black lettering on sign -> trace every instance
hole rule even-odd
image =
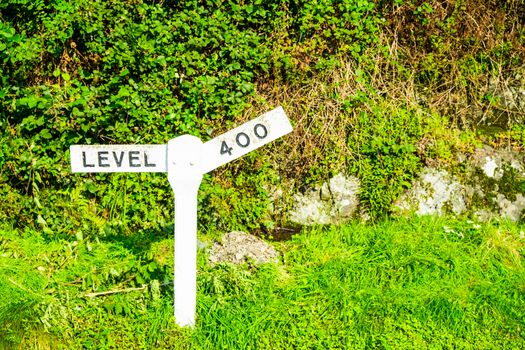
[[[117,157],[117,153],[114,151],[112,152],[113,156],[113,157],[116,163],[117,167],[121,167],[124,156],[124,152],[121,151],[120,154],[120,158]]]
[[[93,164],[88,164],[86,160],[86,156],[85,151],[82,152],[83,166],[86,167],[95,167],[95,165]]]
[[[236,142],[239,146],[244,148],[249,146],[250,142],[250,138],[249,137],[246,133],[242,132],[240,132],[236,137]]]
[[[220,154],[222,155],[228,153],[230,156],[232,153],[232,147],[229,147],[224,140],[223,142],[222,140]]]
[[[109,153],[108,151],[99,151],[97,152],[98,156],[98,166],[101,167],[109,167],[110,165],[111,164],[107,163],[108,159],[108,157],[107,157]]]
[[[156,164],[152,163],[148,163],[147,153],[145,151],[144,153],[144,157],[145,167],[156,167]]]
[[[141,152],[137,151],[130,151],[129,154],[129,166],[132,167],[139,167],[142,165],[139,163],[134,162],[134,161],[138,161],[140,160],[138,156],[138,154]]]
[[[248,147],[251,143],[250,137],[247,133],[243,132],[239,132],[236,136],[235,141],[238,146],[244,148]],[[258,123],[253,127],[253,132],[258,139],[265,139],[268,135],[268,131],[267,127],[263,124]],[[231,155],[233,148],[228,146],[226,141],[222,141],[221,145],[220,154],[222,155],[226,154]]]
[[[254,132],[256,136],[260,139],[264,139],[268,134],[268,131],[266,127],[262,124],[256,124],[254,128]]]

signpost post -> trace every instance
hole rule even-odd
[[[178,326],[194,326],[196,305],[197,195],[203,174],[212,170],[291,132],[292,127],[283,109],[279,107],[260,116],[205,143],[195,136],[183,135],[170,140],[166,145],[74,145],[70,146],[71,167],[73,173],[116,172],[167,172],[168,180],[174,193],[175,210],[174,219],[174,315]]]

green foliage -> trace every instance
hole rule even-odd
[[[379,18],[374,15],[375,2],[365,0],[348,0],[344,1],[320,0],[318,1],[300,1],[292,4],[292,12],[296,12],[295,28],[299,33],[299,40],[304,43],[309,38],[308,44],[313,46],[313,51],[330,53],[339,52],[349,53],[355,58],[359,58],[362,54],[371,44],[378,43]]]
[[[350,163],[350,171],[357,174],[361,181],[360,201],[364,204],[368,214],[375,219],[388,214],[391,205],[405,189],[407,189],[421,167],[421,161],[417,153],[416,143],[420,140],[423,134],[422,121],[417,112],[400,107],[393,109],[385,104],[373,105],[374,101],[364,100],[372,104],[370,111],[362,111],[351,124],[352,131],[349,135],[348,146],[353,154],[353,158]],[[353,105],[358,101],[348,100],[349,105]]]
[[[199,251],[198,274],[197,324],[193,330],[177,328],[173,318],[172,259],[172,240],[145,234],[133,242],[124,239],[92,240],[79,236],[74,240],[47,240],[33,231],[21,232],[0,231],[0,348],[16,349],[59,348],[138,348],[179,349],[279,349],[302,348],[337,349],[398,348],[419,349],[453,347],[469,349],[489,348],[520,349],[525,345],[523,326],[525,295],[523,290],[524,256],[523,228],[516,224],[501,222],[478,224],[473,222],[427,217],[378,223],[374,226],[356,223],[337,228],[309,229],[276,246],[282,254],[281,263],[255,265],[207,264],[205,251]],[[87,296],[94,291],[112,293]]]
[[[200,278],[210,285],[209,278],[220,279],[223,283],[234,282],[243,290],[241,297],[234,290],[215,292],[208,287],[201,296],[202,314],[196,333],[201,348],[214,347],[286,349],[291,348],[347,349],[384,348],[442,348],[448,346],[471,349],[495,346],[517,349],[524,344],[524,335],[520,327],[524,297],[519,282],[523,275],[522,243],[517,229],[505,225],[479,226],[470,222],[455,222],[426,219],[422,220],[383,223],[374,228],[358,225],[326,230],[314,230],[298,235],[283,245],[285,269],[268,266],[243,272],[229,266],[227,275],[221,272],[224,267],[216,267]]]
[[[519,147],[525,148],[525,126],[523,125],[514,125],[508,133],[508,135],[500,135],[504,137],[508,136],[510,142],[516,143]]]
[[[281,178],[284,172],[298,189],[342,170],[358,175],[362,183],[360,196],[366,212],[374,219],[383,218],[427,158],[452,163],[455,151],[474,146],[471,133],[447,133],[448,121],[460,118],[473,105],[484,113],[502,107],[498,93],[487,88],[491,75],[514,84],[524,60],[523,0],[489,1],[475,7],[476,1],[379,1],[359,0],[273,1],[77,0],[5,0],[0,3],[0,216],[5,228],[0,231],[0,348],[221,348],[338,348],[408,347],[523,348],[523,287],[523,245],[516,226],[487,225],[480,228],[470,223],[418,221],[307,232],[282,245],[284,266],[241,267],[224,264],[208,266],[202,253],[199,257],[199,307],[197,328],[193,332],[177,329],[172,318],[173,195],[163,174],[70,174],[68,146],[83,143],[161,143],[185,133],[209,140],[239,123],[262,95],[277,95],[265,101],[262,110],[284,102],[292,106],[298,101],[306,106],[289,110],[299,131],[314,138],[291,142],[282,152],[256,152],[205,177],[199,196],[199,231],[212,234],[229,229],[272,230],[276,220],[270,216],[269,189],[290,183]],[[294,87],[312,81],[328,91],[320,101],[307,88],[280,97],[279,86]],[[522,124],[514,123],[505,135],[496,138],[522,150],[524,141]],[[396,93],[398,84],[405,79],[415,81],[416,91]],[[509,175],[504,184],[515,192],[524,188]],[[345,62],[352,62],[352,73],[337,80]],[[292,153],[315,158],[315,163],[289,158]],[[404,97],[417,95],[416,103]]]
[[[73,234],[80,229],[95,232],[121,224],[132,229],[149,224],[158,228],[171,216],[172,202],[169,189],[161,176],[140,176],[128,177],[113,175],[74,176],[70,174],[67,149],[71,144],[120,143],[163,143],[179,134],[192,134],[206,140],[229,129],[249,104],[257,80],[274,78],[295,79],[306,66],[293,55],[307,47],[307,54],[317,53],[321,57],[336,53],[350,53],[356,58],[368,47],[377,44],[379,17],[373,14],[374,2],[350,0],[342,2],[323,1],[319,3],[259,2],[252,4],[236,1],[225,2],[203,1],[176,2],[122,1],[42,1],[8,0],[0,4],[0,120],[2,147],[0,151],[0,182],[9,186],[5,191],[11,198],[6,207],[5,218],[20,217],[13,223],[17,226],[45,226],[49,234]],[[254,188],[223,187],[224,179],[214,177],[203,184],[204,202],[209,203],[203,216],[205,226],[214,223],[214,212],[233,216],[220,226],[251,229],[270,224],[264,212],[268,206],[252,196],[264,194],[264,184],[258,181],[273,177],[271,165],[262,157],[262,167],[246,176],[241,174],[237,185]],[[87,209],[79,215],[71,209],[79,205]],[[319,59],[309,61],[307,67],[315,67]],[[81,227],[86,221],[93,221],[89,228]],[[61,215],[68,213],[68,221]]]
[[[6,0],[0,6],[0,191],[5,199],[0,216],[17,227],[38,227],[50,234],[74,234],[80,230],[94,234],[117,228],[128,233],[143,227],[161,229],[170,220],[172,209],[171,191],[161,175],[70,175],[68,147],[72,144],[117,143],[161,143],[186,132],[207,140],[236,125],[260,91],[272,86],[303,82],[309,79],[322,80],[330,89],[331,75],[346,61],[355,62],[357,76],[352,93],[334,97],[346,107],[330,119],[347,119],[348,125],[366,130],[367,137],[347,133],[333,136],[348,138],[350,169],[365,182],[362,198],[373,218],[388,214],[388,204],[405,188],[418,166],[412,147],[421,133],[405,129],[405,120],[422,121],[409,101],[400,107],[387,106],[382,85],[390,76],[415,79],[425,105],[418,108],[468,124],[463,114],[475,107],[485,117],[487,110],[504,110],[499,94],[485,87],[491,74],[507,80],[522,65],[523,55],[516,48],[524,39],[522,27],[516,25],[522,1],[489,2],[482,6],[474,6],[475,1],[445,3],[434,1],[257,1],[251,5],[241,1],[86,1],[48,1]],[[283,170],[272,156],[260,152],[256,172],[249,169],[253,160],[233,169],[213,173],[203,184],[200,198],[202,227],[217,225],[225,229],[240,228],[251,230],[274,225],[268,213],[266,190]],[[315,141],[321,143],[315,150],[331,150],[307,171],[300,188],[342,168],[341,142],[321,134]],[[378,129],[389,124],[403,128],[398,140]],[[317,118],[324,106],[305,110],[309,118]],[[480,36],[492,38],[489,47],[480,44]],[[264,104],[265,109],[283,101],[278,98]],[[506,120],[519,121],[519,115],[514,110]],[[393,40],[401,49],[382,47]],[[382,70],[389,64],[397,66],[394,72]],[[447,146],[437,145],[432,152],[440,152]],[[386,74],[377,85],[378,72]],[[445,99],[453,106],[438,106]],[[289,111],[298,122],[302,117]],[[362,115],[356,121],[351,115]]]
[[[169,240],[146,233],[134,236],[132,240],[125,236],[114,236],[91,240],[78,233],[74,240],[46,240],[44,236],[32,231],[17,233],[10,230],[1,230],[0,235],[0,316],[0,348],[28,344],[34,341],[43,347],[60,335],[60,339],[74,342],[74,336],[81,327],[83,334],[95,334],[96,328],[101,329],[115,322],[114,318],[136,317],[153,328],[168,326],[148,321],[157,313],[172,313],[161,299],[159,281],[164,285],[171,283],[173,267],[173,239]],[[119,341],[110,339],[106,331],[96,336],[81,339],[74,347],[98,348],[106,346],[117,346]],[[105,292],[108,288],[119,289],[135,288],[137,292],[130,291],[132,298],[111,294],[99,302],[87,293]],[[155,342],[159,335],[144,333],[139,338]],[[122,330],[127,333],[128,339],[133,339],[133,328],[129,327]],[[163,322],[170,322],[166,315]],[[70,347],[63,343],[64,348]]]
[[[494,78],[504,81],[514,80],[522,68],[525,57],[519,47],[523,47],[523,1],[486,1],[468,0],[443,2],[432,0],[382,1],[380,8],[387,20],[385,25],[393,35],[392,41],[399,47],[397,60],[411,71],[420,90],[428,97],[434,111],[453,117],[455,122],[465,127],[475,127],[480,124],[489,124],[494,121],[489,117],[494,110],[508,113],[500,123],[508,127],[521,121],[519,110],[508,111],[505,105],[487,97],[487,87]]]
[[[244,165],[242,172],[228,166],[223,174],[224,180],[211,187],[205,186],[199,203],[200,217],[214,228],[220,230],[241,230],[247,227],[254,229],[272,228],[274,222],[267,211],[271,204],[271,199],[267,191],[268,186],[278,186],[279,178],[274,170],[266,163],[260,162],[259,153],[253,153],[238,162]]]
[[[15,238],[13,234],[8,231],[0,230],[0,322],[2,326],[0,332],[0,348],[23,342],[25,333],[32,332],[36,330],[43,332],[47,329],[64,326],[64,322],[59,317],[65,317],[64,307],[60,304],[58,296],[50,295],[49,291],[50,277],[46,274],[49,262],[40,253],[44,250],[50,254],[55,254],[57,247],[52,244],[47,245],[41,238],[29,235],[22,240]]]

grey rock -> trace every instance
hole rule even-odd
[[[440,215],[444,214],[446,208],[450,208],[454,214],[459,215],[467,210],[465,196],[465,188],[455,178],[445,171],[427,167],[422,172],[419,177],[412,186],[412,188],[403,195],[397,203],[396,206],[403,211],[415,211],[417,215],[430,215],[435,214]]]
[[[215,264],[222,262],[228,262],[236,264],[240,264],[250,260],[257,264],[269,262],[276,263],[278,262],[279,253],[277,252],[273,246],[254,236],[240,231],[233,231],[223,235],[222,242],[215,242],[210,251],[209,262]]]
[[[483,171],[486,176],[497,180],[501,179],[504,173],[504,167],[510,167],[517,171],[521,176],[525,177],[525,165],[521,156],[515,152],[503,149],[504,150],[498,150],[486,145],[481,148],[477,149],[470,160],[471,165],[478,168]]]
[[[522,214],[525,209],[525,197],[521,194],[517,194],[515,200],[513,201],[508,200],[503,194],[497,194],[496,200],[500,209],[500,216],[509,219],[513,221],[517,221],[521,219]]]
[[[358,193],[360,184],[357,178],[342,174],[338,174],[323,184],[319,187],[312,189],[303,194],[295,194],[292,209],[289,213],[289,219],[293,222],[302,225],[327,224],[338,224],[347,221],[354,216],[359,203],[358,198]]]
[[[498,217],[507,218],[514,221],[520,220],[525,210],[525,193],[516,193],[516,181],[525,181],[525,165],[520,154],[509,150],[498,150],[485,146],[475,151],[469,159],[465,158],[467,172],[460,178],[450,175],[447,171],[428,167],[423,170],[418,178],[412,183],[412,187],[400,197],[394,206],[402,212],[414,212],[418,215],[436,214],[441,215],[448,212],[458,215],[469,212],[473,214],[478,220],[485,221]]]

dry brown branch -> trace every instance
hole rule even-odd
[[[81,296],[86,297],[93,298],[96,297],[110,295],[120,293],[126,293],[134,291],[141,291],[147,289],[147,285],[142,285],[141,287],[112,290],[107,291],[99,292],[86,293]]]

